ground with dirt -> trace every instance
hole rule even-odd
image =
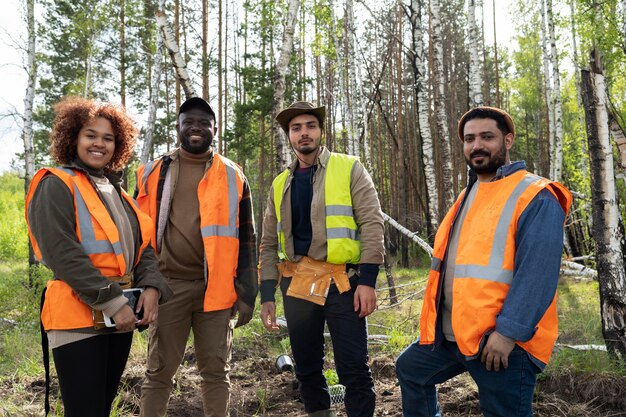
[[[237,343],[233,355],[233,364],[231,374],[232,388],[231,417],[272,416],[305,416],[295,385],[293,373],[280,373],[274,365],[275,357],[267,352],[260,341],[242,348],[243,343]],[[605,378],[598,376],[565,375],[560,377],[540,378],[534,406],[536,417],[576,417],[599,416],[607,417],[626,416],[626,380],[622,378]],[[202,417],[202,404],[199,395],[199,377],[196,371],[193,349],[189,348],[176,378],[176,383],[170,403],[169,417]],[[396,384],[394,360],[390,355],[378,352],[372,355],[371,366],[376,383],[377,401],[376,417],[385,416],[393,417],[402,415],[400,389]],[[475,383],[468,376],[462,375],[440,386],[439,396],[443,414],[448,417],[481,416]],[[131,357],[122,384],[117,416],[138,416],[139,404],[139,394],[144,366],[140,357]],[[40,416],[43,408],[43,380],[35,380],[27,388],[33,399],[23,416]],[[56,403],[57,391],[56,380],[53,379],[53,407]],[[346,416],[342,408],[337,405],[338,416]],[[15,387],[2,387],[9,390]]]

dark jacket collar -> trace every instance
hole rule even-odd
[[[497,169],[496,174],[490,181],[491,182],[497,181],[513,174],[518,171],[526,169],[526,164],[523,160],[521,161],[516,161],[506,164],[502,166]],[[468,187],[474,184],[477,180],[477,176],[473,170],[469,169],[468,180]]]
[[[87,165],[81,160],[77,156],[72,163],[64,165],[64,167],[75,169],[79,170],[90,176],[99,177],[106,177],[116,188],[120,188],[122,184],[123,180],[123,171],[109,172],[105,171],[102,169],[95,169]]]

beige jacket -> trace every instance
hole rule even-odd
[[[382,264],[384,255],[384,226],[379,199],[371,177],[360,162],[356,162],[352,170],[350,185],[354,216],[359,229],[359,237],[361,245],[361,263]],[[323,146],[316,162],[318,166],[313,177],[313,196],[311,207],[312,239],[308,254],[313,259],[325,261],[327,256],[325,204],[325,196],[324,189],[326,168],[331,152]],[[260,251],[260,280],[278,280],[278,272],[276,265],[279,261],[277,250],[278,245],[276,225],[277,221],[274,200],[274,191],[272,186],[269,192],[268,202],[264,217]],[[290,174],[286,182],[281,208],[281,215],[284,227],[286,251],[290,259],[297,259],[294,253],[292,232],[291,185],[294,171],[299,163],[297,159],[288,167]]]

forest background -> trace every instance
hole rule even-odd
[[[18,126],[25,151],[13,158],[10,171],[0,178],[12,188],[16,181],[26,187],[37,168],[51,163],[46,147],[54,103],[67,94],[90,97],[124,104],[140,121],[141,133],[135,158],[127,172],[128,189],[133,190],[136,165],[176,148],[175,119],[180,103],[192,95],[203,96],[216,108],[218,132],[215,149],[241,165],[250,181],[259,228],[271,180],[291,159],[284,134],[272,120],[278,111],[297,99],[326,105],[325,143],[331,150],[359,156],[374,178],[384,213],[408,230],[386,227],[387,283],[394,286],[392,267],[423,268],[429,263],[423,242],[431,244],[437,225],[466,182],[467,172],[455,126],[460,115],[475,105],[492,105],[508,110],[517,124],[512,160],[525,159],[530,171],[564,183],[576,196],[565,230],[564,274],[591,275],[597,280],[602,332],[609,353],[622,362],[626,352],[626,284],[623,218],[625,213],[626,39],[626,0],[511,0],[508,20],[485,14],[503,5],[498,0],[256,0],[236,1],[214,0],[22,0],[21,6],[26,39],[2,32],[3,39],[23,54],[23,69],[28,79],[23,110],[8,110],[0,116]],[[28,258],[22,246],[0,238],[0,259]],[[24,222],[13,224],[3,217],[2,229],[24,242]],[[497,26],[506,26],[515,34],[504,44],[498,44]]]

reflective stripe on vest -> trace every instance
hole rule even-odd
[[[138,167],[136,174],[137,185],[136,186],[136,202],[140,209],[152,219],[156,219],[157,215],[157,201],[156,197],[160,172],[163,161],[164,160],[160,159],[156,161],[151,161],[142,166]],[[156,232],[156,222],[153,223],[153,233],[151,239],[152,245],[155,251],[159,249],[157,243]]]
[[[358,238],[358,227],[354,218],[350,185],[353,170],[357,161],[356,157],[343,154],[331,153],[326,169],[325,182],[325,202],[327,249],[327,262],[334,264],[358,263],[360,259],[360,242]]]
[[[285,245],[285,239],[284,228],[282,227],[281,206],[282,200],[286,187],[285,187],[287,179],[289,176],[289,170],[285,170],[274,179],[273,184],[274,197],[276,218],[277,218],[276,228],[278,244],[278,256],[281,261],[290,260],[286,252]]]
[[[512,281],[515,258],[516,225],[523,212],[541,190],[546,189],[553,193],[567,215],[571,202],[571,194],[561,185],[523,171],[518,171],[510,176],[492,183],[477,183],[478,193],[466,216],[460,231],[453,282],[452,326],[460,351],[468,358],[476,357],[479,352],[480,344],[486,334],[495,328],[496,318],[500,312]],[[437,232],[428,283],[425,291],[420,323],[420,344],[434,344],[436,337],[436,326],[443,281],[441,274],[452,226],[462,200],[462,195],[446,215]],[[555,297],[537,325],[533,337],[525,342],[516,341],[518,345],[542,362],[547,363],[558,332],[558,322]]]
[[[118,277],[126,274],[127,266],[122,252],[117,228],[98,192],[86,174],[66,168],[49,168],[40,170],[34,177],[27,195],[26,206],[26,215],[28,223],[28,209],[36,190],[44,176],[50,173],[62,180],[73,196],[76,221],[76,235],[83,250],[93,265],[105,277]],[[48,281],[46,296],[41,316],[45,330],[57,329],[64,330],[89,327],[93,326],[91,307],[84,303],[67,283],[59,279]],[[139,262],[144,249],[149,243],[152,231],[150,219],[142,213],[132,199],[122,190],[122,197],[136,214],[141,234],[141,246],[137,248],[135,265]],[[29,227],[29,234],[38,260],[43,257],[38,244]]]
[[[526,175],[517,185],[508,198],[500,214],[493,239],[491,252],[488,265],[464,264],[456,264],[455,268],[454,277],[456,279],[467,277],[492,281],[510,285],[513,277],[513,270],[507,270],[502,268],[509,226],[510,226],[518,200],[524,191],[534,182],[540,180],[540,177],[532,175]]]
[[[326,168],[324,189],[325,207],[325,218],[327,245],[327,256],[326,261],[333,264],[358,263],[360,259],[360,244],[357,225],[354,218],[350,188],[352,170],[357,162],[357,157],[341,154],[331,153]],[[282,223],[281,210],[282,200],[285,193],[287,180],[290,176],[290,170],[285,170],[273,180],[275,212],[277,223],[278,256],[280,260],[289,260],[285,247],[285,235]]]
[[[108,240],[100,240],[96,239],[94,228],[90,213],[88,209],[83,196],[75,183],[73,185],[77,216],[77,220],[80,231],[81,238],[80,243],[87,255],[113,253],[117,256],[122,255],[122,248],[119,240],[112,242]],[[67,168],[57,168],[73,177],[76,175],[75,172]]]
[[[243,192],[244,176],[240,166],[218,154],[214,154],[212,164],[198,183],[197,194],[200,213],[200,227],[206,267],[204,271],[207,282],[204,300],[204,311],[215,311],[231,308],[238,298],[233,285],[238,264],[239,246],[239,208]],[[156,229],[159,214],[156,209],[158,201],[162,198],[157,189],[163,161],[162,159],[138,169],[138,204],[145,213],[149,214]]]
[[[227,163],[225,165],[227,178],[228,212],[228,226],[214,224],[206,225],[201,228],[201,233],[203,238],[214,236],[219,236],[237,238],[239,237],[239,229],[237,225],[239,209],[239,200],[237,184],[237,173],[234,167]]]

